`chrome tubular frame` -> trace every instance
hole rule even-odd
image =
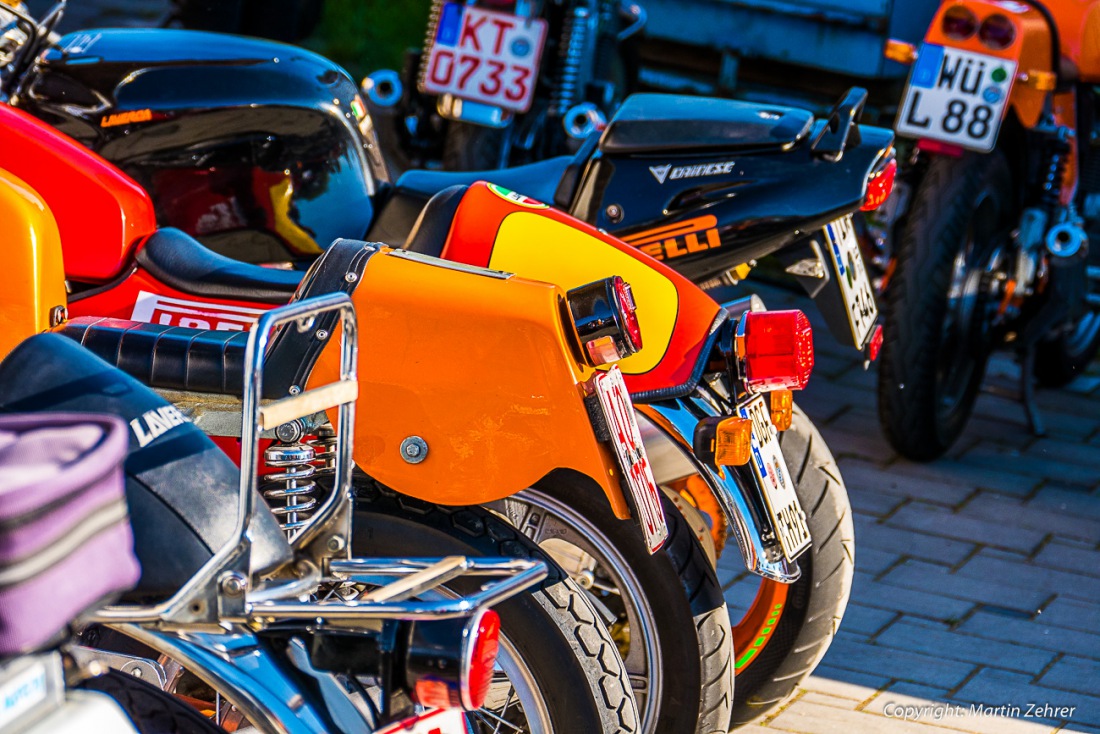
[[[708,486],[721,507],[735,538],[748,570],[765,578],[785,583],[797,581],[801,573],[796,561],[789,561],[784,557],[777,541],[766,543],[765,537],[775,538],[766,515],[761,513],[764,506],[762,490],[753,476],[747,479],[740,473],[729,468],[718,468],[699,460],[693,453],[694,430],[702,418],[726,415],[720,406],[706,390],[698,389],[693,395],[673,401],[666,401],[635,406],[639,412],[667,438],[676,444]]]

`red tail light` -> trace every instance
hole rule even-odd
[[[868,345],[868,359],[873,362],[877,359],[883,342],[883,328],[881,324],[876,326]]]
[[[1016,37],[1016,28],[1013,22],[1006,16],[998,13],[989,16],[982,23],[979,30],[979,38],[984,45],[993,50],[1004,50],[1012,45]]]
[[[627,357],[641,349],[642,341],[635,303],[630,286],[618,275],[571,289],[566,296],[575,333],[586,361],[593,366],[608,364]]]
[[[431,621],[414,623],[409,634],[406,662],[406,678],[418,703],[430,707],[475,710],[483,705],[490,685],[499,647],[500,618],[495,611],[487,610],[468,619]]]
[[[945,12],[942,18],[942,28],[944,35],[951,39],[959,41],[965,40],[973,36],[978,28],[978,20],[974,13],[963,5],[954,5]]]
[[[867,184],[867,191],[864,203],[861,207],[861,211],[871,211],[876,209],[886,202],[892,190],[897,168],[896,160],[892,159],[880,170],[872,174]]]
[[[742,364],[744,381],[747,387],[756,390],[791,389],[801,389],[805,387],[812,371],[814,360],[812,330],[806,315],[798,310],[762,311],[745,313],[737,327],[737,352]]]

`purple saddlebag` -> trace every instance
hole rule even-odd
[[[105,414],[41,413],[0,415],[0,658],[30,652],[54,641],[73,619],[136,584],[141,571],[133,552],[133,538],[127,512],[122,465],[128,449],[128,431],[122,420]]]

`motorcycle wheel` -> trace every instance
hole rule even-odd
[[[1091,311],[1079,319],[1072,327],[1051,339],[1045,340],[1036,347],[1034,370],[1039,383],[1047,387],[1059,388],[1064,386],[1083,373],[1100,349],[1100,313]]]
[[[226,731],[216,725],[199,711],[179,698],[129,674],[111,670],[102,675],[90,678],[81,683],[80,687],[109,695],[122,708],[141,734],[218,734]]]
[[[631,680],[642,721],[641,731],[651,734],[726,731],[733,699],[734,685],[729,616],[713,567],[679,511],[662,497],[670,536],[656,554],[648,554],[636,523],[616,518],[604,496],[575,475],[561,471],[523,492],[491,505],[551,556],[616,619],[610,626]]]
[[[903,456],[916,461],[931,461],[947,451],[963,431],[973,408],[993,344],[991,325],[996,305],[988,297],[988,279],[1002,242],[1006,242],[1012,207],[1011,173],[1001,151],[981,155],[967,152],[962,158],[938,157],[931,161],[917,189],[897,245],[896,268],[886,295],[884,335],[879,368],[878,401],[880,422],[891,445]]]
[[[626,733],[638,732],[638,715],[625,667],[599,615],[582,591],[542,550],[503,520],[481,507],[444,507],[404,497],[369,480],[357,479],[353,548],[362,553],[402,556],[444,556],[448,555],[532,557],[548,562],[551,574],[536,588],[493,607],[501,617],[501,659],[498,665],[509,677],[505,684],[495,672],[487,701],[495,710],[482,710],[468,716],[475,732],[499,731],[494,726],[502,725],[510,732],[526,731],[565,734],[573,732]],[[477,579],[458,579],[447,584],[459,593],[475,591],[479,586]]]
[[[449,121],[444,139],[442,163],[445,171],[479,171],[496,170],[507,167],[511,145],[512,124],[502,128],[491,128],[473,124]]]
[[[773,711],[794,692],[800,682],[810,675],[824,656],[839,627],[847,605],[854,575],[855,531],[847,492],[834,458],[828,446],[806,414],[796,404],[790,429],[778,434],[784,456],[795,483],[796,493],[807,517],[813,544],[798,560],[802,576],[790,585],[747,574],[745,583],[757,584],[750,604],[744,611],[732,610],[736,685],[730,728],[745,725]],[[708,523],[716,552],[738,554],[736,543],[727,543],[729,530],[717,504],[701,480],[677,488],[687,501],[710,519]]]

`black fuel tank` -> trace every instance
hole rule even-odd
[[[311,258],[338,237],[365,233],[372,217],[370,198],[374,191],[374,173],[382,170],[371,123],[354,82],[342,68],[318,55],[290,45],[229,35],[162,29],[103,29],[70,34],[41,57],[12,100],[14,104],[49,122],[121,167],[152,193],[161,224],[181,228],[224,254],[251,261]]]

